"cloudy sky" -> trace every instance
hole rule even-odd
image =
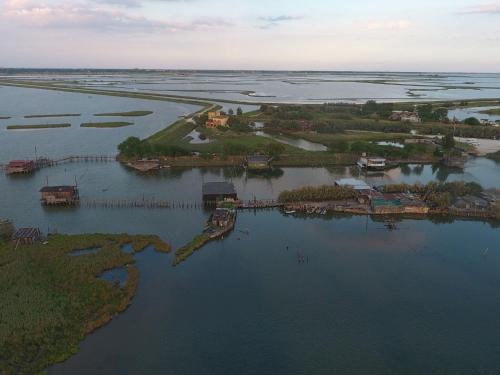
[[[415,1],[393,0],[171,0],[0,0],[0,67],[47,67],[243,69],[379,70],[426,71],[461,71],[500,72],[500,1],[446,0],[423,0]]]

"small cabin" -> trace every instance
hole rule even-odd
[[[30,160],[13,160],[8,163],[6,170],[6,174],[10,175],[11,174],[26,174],[31,173],[36,170],[36,165],[34,161]]]
[[[41,196],[41,200],[42,204],[47,205],[75,205],[79,203],[79,192],[77,186],[46,186],[40,190]]]
[[[16,231],[12,237],[12,240],[17,243],[28,245],[34,244],[34,243],[39,241],[42,239],[42,235],[40,229],[38,228],[21,228]]]
[[[237,194],[235,189],[234,184],[226,182],[209,182],[203,184],[202,190],[203,200],[205,202],[214,202],[228,200],[237,200]]]
[[[377,157],[369,157],[365,155],[367,154],[363,154],[363,156],[359,159],[357,163],[360,168],[370,171],[384,170],[386,167],[386,160],[385,158]]]
[[[210,224],[215,227],[219,227],[223,228],[228,226],[230,225],[232,220],[232,216],[233,216],[231,211],[227,209],[218,208],[212,215],[210,219]]]
[[[270,160],[267,156],[263,155],[248,155],[246,159],[246,165],[248,170],[266,170],[270,168]]]

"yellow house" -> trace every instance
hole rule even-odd
[[[208,120],[205,125],[208,128],[229,127],[228,122],[229,118],[230,117],[221,115],[220,111],[212,111],[208,112]]]

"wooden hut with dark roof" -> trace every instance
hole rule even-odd
[[[41,240],[42,236],[41,232],[39,228],[19,228],[14,234],[12,238],[15,243],[20,244],[30,245]]]
[[[205,202],[214,202],[226,200],[237,200],[237,194],[235,189],[234,184],[227,182],[209,182],[203,184],[202,190],[203,200]]]
[[[40,189],[41,197],[41,201],[43,205],[75,205],[79,203],[79,192],[77,186],[47,186]]]

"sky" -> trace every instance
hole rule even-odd
[[[500,72],[500,1],[444,0],[353,0],[347,1],[325,0],[55,0],[0,0],[0,67],[198,69],[313,70],[339,70]]]

